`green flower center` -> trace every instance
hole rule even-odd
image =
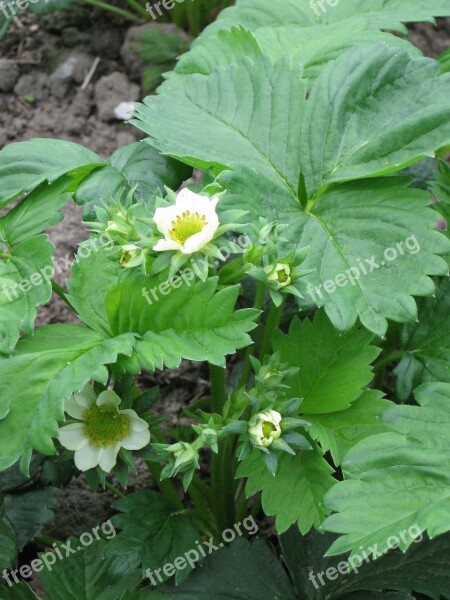
[[[201,232],[207,223],[206,222],[206,216],[198,213],[191,214],[190,211],[185,211],[182,215],[177,217],[172,223],[173,227],[169,232],[170,237],[176,242],[182,245],[191,237],[196,234]]]
[[[281,285],[282,284],[286,283],[288,281],[290,274],[286,268],[287,267],[283,267],[283,269],[277,272],[278,281]]]
[[[269,438],[271,433],[276,430],[276,428],[272,423],[265,421],[262,426],[262,428],[263,434],[265,438]]]
[[[123,266],[127,265],[130,261],[132,257],[131,253],[127,252],[128,251],[123,251],[120,260],[120,265]]]
[[[118,412],[116,407],[109,405],[99,406],[95,405],[86,411],[84,416],[85,426],[85,435],[89,438],[91,445],[98,447],[103,446],[108,447],[126,438],[129,434],[131,430],[131,426],[129,417]]]

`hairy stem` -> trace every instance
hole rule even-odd
[[[284,305],[284,298],[280,305],[281,306],[276,307],[273,303],[270,309],[264,328],[263,339],[259,351],[259,357],[261,361],[265,355],[269,353],[272,347],[272,342],[275,331],[278,327],[282,316]]]

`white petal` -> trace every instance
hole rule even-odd
[[[111,472],[117,462],[117,456],[119,452],[120,448],[120,444],[118,443],[104,448],[99,461],[99,465],[102,470],[107,473]]]
[[[148,445],[150,441],[150,432],[147,428],[145,431],[132,431],[125,439],[120,442],[120,444],[124,449],[129,450],[138,450]]]
[[[169,230],[173,228],[172,222],[183,212],[175,205],[170,205],[172,206],[161,208],[157,208],[153,217],[159,231],[165,235],[167,234]]]
[[[87,444],[85,447],[75,452],[74,458],[76,467],[81,471],[86,471],[92,468],[95,468],[99,463],[102,452],[102,448],[94,446]]]
[[[88,444],[88,439],[84,433],[85,426],[82,422],[65,426],[60,429],[58,438],[60,442],[63,446],[69,450],[76,451],[81,449]]]
[[[65,410],[71,417],[82,420],[84,413],[96,402],[96,395],[92,387],[88,383],[82,391],[72,394],[65,402]]]
[[[182,246],[178,243],[173,240],[159,240],[155,246],[153,248],[154,251],[181,250]]]
[[[121,398],[111,390],[106,390],[101,393],[98,397],[96,402],[97,406],[107,405],[111,405],[117,407],[121,404]]]
[[[131,409],[126,409],[119,412],[122,414],[127,415],[130,421],[130,424],[133,431],[140,432],[145,430],[149,428],[149,426],[147,422],[139,417],[135,411]]]
[[[200,250],[210,242],[213,238],[213,234],[205,227],[202,231],[198,233],[193,235],[186,240],[181,250],[185,254],[191,254]]]

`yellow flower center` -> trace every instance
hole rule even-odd
[[[173,228],[169,231],[170,238],[181,245],[184,245],[187,240],[194,235],[201,232],[207,223],[205,215],[201,215],[198,213],[191,214],[190,211],[184,211],[181,216],[177,216],[176,220],[172,221]]]
[[[262,428],[263,434],[265,438],[269,438],[271,433],[276,430],[276,427],[271,423],[266,421],[266,422],[263,423]]]
[[[85,429],[85,435],[90,439],[90,444],[98,447],[102,446],[107,447],[125,439],[129,434],[131,430],[131,426],[129,417],[118,412],[116,407],[109,405],[98,406],[94,405],[84,413]]]

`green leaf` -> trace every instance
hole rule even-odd
[[[31,540],[42,531],[42,528],[53,520],[54,516],[52,509],[56,508],[58,504],[56,497],[57,488],[48,488],[41,490],[34,490],[28,491],[18,494],[5,494],[4,499],[5,515],[15,531],[17,538],[20,551]]]
[[[295,64],[302,64],[304,68],[304,76],[308,79],[316,79],[325,64],[335,59],[343,52],[357,45],[367,45],[368,43],[383,42],[387,45],[405,47],[412,53],[421,54],[405,40],[390,34],[370,29],[370,20],[360,19],[354,17],[350,27],[348,21],[329,25],[312,25],[308,27],[291,24],[277,27],[271,26],[258,28],[253,32],[243,27],[233,27],[229,30],[220,30],[216,33],[198,38],[190,50],[181,57],[175,68],[175,73],[169,75],[169,82],[163,85],[169,87],[176,81],[182,80],[185,75],[194,73],[209,74],[219,66],[225,66],[238,62],[247,55],[254,60],[263,54],[269,56],[274,60],[278,60],[285,56],[290,56]]]
[[[335,464],[340,465],[345,454],[358,442],[370,436],[388,431],[379,418],[380,414],[391,406],[391,402],[382,399],[382,392],[375,390],[365,390],[358,399],[354,401],[348,409],[333,413],[308,415],[308,420],[313,426],[307,431],[315,439],[319,441],[322,448],[325,452],[330,451]]]
[[[193,172],[190,168],[170,157],[164,156],[150,144],[142,142],[135,142],[117,150],[109,159],[109,165],[96,170],[87,177],[78,188],[75,196],[76,202],[85,206],[85,217],[89,220],[95,219],[95,206],[110,202],[112,198],[117,200],[120,195],[128,193],[135,186],[134,201],[148,200],[159,190],[164,191],[164,186],[174,189],[178,189],[184,180],[188,179]]]
[[[419,318],[417,323],[405,326],[402,331],[402,348],[405,353],[401,361],[395,370],[397,377],[397,395],[402,402],[408,399],[414,387],[425,382],[438,381],[450,383],[450,279],[444,278],[436,288],[436,297],[425,299],[419,304]]]
[[[371,334],[362,328],[356,328],[344,334],[337,332],[323,311],[317,311],[313,321],[294,318],[286,335],[279,331],[274,336],[273,348],[275,352],[279,352],[281,362],[286,362],[293,367],[298,367],[299,371],[286,382],[291,388],[292,396],[302,398],[301,412],[308,415],[330,413],[347,409],[361,394],[364,388],[372,379],[373,375],[370,365],[379,354],[379,349],[370,345],[373,338]]]
[[[239,286],[234,286],[217,291],[218,278],[211,278],[204,283],[200,281],[192,285],[192,279],[186,283],[178,278],[176,287],[167,283],[167,271],[155,277],[144,276],[140,273],[129,273],[117,284],[110,287],[106,296],[106,303],[110,324],[114,335],[130,331],[140,334],[143,339],[137,342],[136,350],[143,367],[149,370],[162,369],[164,365],[170,368],[178,367],[182,358],[197,361],[206,361],[221,366],[225,366],[225,355],[232,354],[237,350],[251,344],[251,339],[248,333],[256,327],[254,320],[259,313],[251,308],[232,312],[239,293]]]
[[[239,166],[255,170],[274,184],[287,190],[295,200],[299,184],[300,147],[298,142],[306,92],[306,84],[301,78],[301,70],[284,60],[275,64],[266,57],[256,60],[246,59],[225,69],[218,69],[209,76],[194,75],[187,78],[184,85],[164,88],[159,96],[152,96],[137,106],[134,124],[151,136],[151,141],[158,149],[195,167],[205,170],[212,167],[219,171],[226,167]]]
[[[196,548],[195,543],[199,536],[198,532],[187,515],[177,513],[171,503],[159,493],[151,491],[144,491],[131,494],[126,497],[114,503],[114,508],[120,513],[112,518],[113,525],[121,530],[115,538],[109,542],[106,552],[107,556],[114,556],[126,561],[134,567],[140,566],[152,572],[168,563],[172,563],[178,557],[183,556],[185,552]],[[183,581],[191,569],[187,564],[184,570],[176,570],[176,583]],[[167,579],[167,575],[161,574],[162,579]]]
[[[396,172],[425,157],[434,155],[436,151],[450,142],[450,108],[447,101],[450,90],[450,75],[439,75],[439,65],[430,59],[413,57],[405,50],[378,45],[350,50],[324,68],[315,85],[306,106],[301,137],[302,163],[308,193],[311,197],[322,192],[331,183]]]
[[[327,494],[325,501],[326,507],[337,512],[326,519],[323,528],[343,535],[330,547],[329,555],[350,551],[355,554],[378,543],[378,551],[382,553],[388,548],[390,536],[399,536],[400,532],[410,527],[415,527],[422,531],[427,530],[430,537],[435,537],[449,530],[450,483],[447,465],[449,459],[450,435],[450,384],[440,383],[431,383],[420,386],[416,391],[416,398],[420,406],[395,406],[384,412],[381,418],[390,431],[367,438],[352,448],[343,460],[343,468],[347,480],[339,483]],[[400,542],[399,548],[404,552],[412,544],[410,536]]]
[[[20,584],[15,584],[11,587],[0,588],[0,600],[40,600],[34,593],[28,585],[22,582],[18,583]]]
[[[405,22],[432,21],[432,16],[446,16],[450,15],[450,9],[446,0],[366,0],[353,0],[349,2],[342,1],[333,6],[323,3],[324,10],[319,7],[317,0],[313,3],[309,0],[277,0],[276,4],[270,0],[238,0],[235,7],[229,8],[221,12],[216,22],[209,26],[202,35],[210,35],[221,29],[227,28],[239,24],[253,30],[266,26],[278,27],[284,25],[294,24],[308,27],[321,23],[332,23],[348,20],[347,26],[352,30],[353,16],[368,18],[373,28],[396,30],[405,33],[405,28],[400,24]]]
[[[0,421],[0,470],[6,469],[19,459],[26,450],[33,448],[44,454],[55,454],[52,438],[58,435],[58,422],[64,419],[63,401],[74,392],[80,390],[92,378],[105,384],[109,375],[104,365],[116,362],[118,354],[131,355],[135,341],[133,334],[126,334],[113,339],[107,339],[102,335],[80,326],[66,325],[50,325],[39,329],[33,337],[27,337],[20,340],[13,357],[0,359],[0,413],[3,417]]]
[[[44,183],[31,193],[5,215],[0,218],[0,241],[12,247],[42,232],[64,219],[60,209],[71,199],[71,193],[66,191],[72,181],[70,177],[62,177],[51,185]]]
[[[185,50],[188,43],[184,36],[179,34],[170,34],[158,28],[148,28],[137,32],[135,37],[131,41],[131,48],[135,53],[140,55],[143,61],[158,64],[166,63],[173,60]]]
[[[68,299],[82,321],[91,328],[108,336],[113,335],[105,303],[105,295],[109,286],[117,282],[124,274],[123,269],[119,264],[118,259],[114,260],[108,255],[109,243],[102,244],[101,236],[90,240],[80,245],[76,261],[71,270],[71,280],[67,282]],[[95,272],[95,277],[91,276]]]
[[[9,258],[4,259],[0,258],[0,279],[5,278],[9,282],[2,286],[0,294],[0,353],[9,354],[13,351],[19,337],[20,331],[29,334],[33,332],[37,308],[48,301],[52,294],[51,278],[54,272],[53,254],[54,246],[48,239],[48,235],[40,235],[25,240],[10,248]]]
[[[385,335],[388,319],[398,322],[411,322],[417,320],[417,307],[412,295],[433,295],[435,285],[428,275],[445,275],[448,270],[446,261],[435,254],[444,254],[450,250],[450,244],[443,234],[435,230],[436,212],[426,206],[431,202],[428,194],[420,190],[406,188],[407,181],[402,178],[388,177],[339,185],[332,188],[321,197],[310,212],[298,218],[287,235],[299,245],[311,247],[302,268],[315,270],[305,280],[306,288],[302,305],[316,304],[323,306],[334,326],[341,331],[351,329],[358,317],[366,328],[380,336]]]
[[[102,165],[102,160],[95,154],[89,150],[74,143],[60,140],[36,138],[30,141],[14,143],[8,145],[0,151],[0,178],[2,182],[2,188],[0,192],[0,208],[21,194],[30,191],[45,181],[51,183],[66,173],[76,177],[86,175],[95,167]]]
[[[140,574],[132,569],[123,559],[106,557],[107,540],[94,540],[92,544],[81,547],[77,538],[71,538],[71,550],[78,550],[67,557],[67,550],[61,549],[64,560],[57,560],[51,570],[44,568],[38,575],[39,580],[49,600],[66,600],[70,599],[83,600],[121,600],[125,591],[136,586],[140,580]]]
[[[178,76],[199,73],[207,75],[213,72],[217,67],[229,65],[240,61],[246,57],[255,60],[262,55],[261,49],[256,39],[250,31],[242,27],[234,27],[229,30],[224,30],[220,31],[215,35],[204,38],[200,37],[194,43],[190,51],[182,55],[176,65],[175,72]],[[172,85],[173,75],[170,75],[167,87]]]
[[[35,1],[27,6],[29,11],[38,15],[47,15],[59,10],[68,10],[74,2],[76,0],[33,0]]]
[[[322,535],[314,531],[305,536],[301,536],[297,528],[293,527],[280,537],[283,556],[300,597],[305,600],[333,600],[339,598],[347,600],[377,598],[381,600],[392,598],[411,598],[409,591],[419,592],[437,600],[441,597],[450,598],[450,578],[448,568],[448,562],[450,554],[450,535],[446,534],[431,541],[427,539],[414,543],[406,553],[394,550],[374,560],[371,554],[367,560],[355,561],[356,570],[347,573],[349,565],[342,557],[330,557],[324,556],[335,536],[328,534]],[[397,590],[397,592],[376,592],[376,590]]]
[[[264,463],[260,452],[256,450],[239,464],[236,477],[247,477],[246,491],[247,497],[252,497],[257,491],[262,491],[262,507],[267,516],[276,516],[276,528],[279,534],[285,532],[292,524],[296,522],[301,532],[306,534],[313,526],[318,528],[328,513],[323,504],[325,493],[332,487],[335,482],[332,476],[333,470],[323,457],[320,450],[317,446],[311,451],[300,452],[294,456],[285,453],[278,459],[278,469],[276,475],[272,476]]]
[[[445,73],[450,72],[450,48],[448,48],[439,55],[436,59],[440,64],[441,66],[441,73]]]
[[[292,600],[296,598],[286,574],[266,544],[259,540],[251,544],[244,539],[239,538],[228,548],[224,548],[208,557],[201,569],[196,569],[183,584],[177,587],[165,586],[164,589],[171,593],[171,597],[177,600]]]

